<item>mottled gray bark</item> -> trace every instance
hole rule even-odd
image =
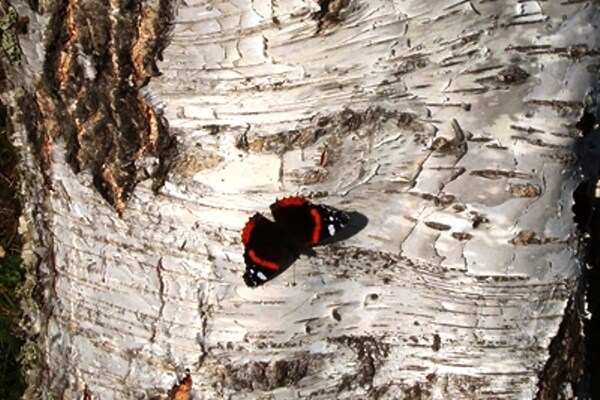
[[[578,182],[573,145],[580,132],[575,128],[598,63],[598,9],[593,2],[357,0],[225,1],[70,1],[37,4],[35,12],[19,1],[12,5],[29,19],[29,30],[21,35],[21,63],[8,66],[11,89],[2,96],[13,110],[14,139],[23,156],[25,210],[23,229],[29,244],[25,254],[29,268],[30,398],[286,398],[553,398],[560,391],[566,395],[581,373],[581,324],[583,307],[578,239],[572,216],[573,191]],[[342,209],[359,211],[370,219],[365,229],[345,242],[317,248],[316,257],[301,257],[289,271],[258,289],[246,288],[241,278],[244,269],[239,234],[248,217],[280,197],[297,192]]]

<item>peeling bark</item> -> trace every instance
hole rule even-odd
[[[22,150],[26,207],[23,227],[29,246],[25,256],[34,288],[27,309],[34,358],[30,359],[28,398],[295,398],[553,398],[576,387],[581,375],[583,301],[578,234],[573,219],[573,193],[579,181],[574,150],[580,118],[598,59],[598,8],[593,2],[483,1],[284,1],[185,2],[116,0],[41,2],[33,12],[21,1],[13,5],[30,29],[19,37],[22,62],[7,67],[10,89],[2,98],[12,109],[13,139]],[[317,248],[317,257],[301,257],[290,270],[257,290],[244,287],[240,230],[250,214],[293,192],[369,217],[367,228],[349,240]]]

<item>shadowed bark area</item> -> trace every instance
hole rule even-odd
[[[600,314],[598,313],[599,293],[597,289],[600,281],[600,217],[597,187],[600,170],[597,156],[599,127],[597,123],[599,114],[599,110],[597,106],[598,98],[598,93],[596,89],[592,94],[591,100],[577,125],[582,132],[583,136],[578,142],[577,153],[581,161],[581,170],[585,178],[574,191],[575,203],[573,209],[575,216],[575,221],[582,232],[587,235],[587,250],[585,256],[586,268],[584,272],[586,288],[586,309],[590,316],[584,320],[586,353],[585,358],[585,380],[589,380],[591,398],[597,398],[600,394],[600,381],[598,380],[600,343],[598,339],[600,332]]]
[[[30,357],[29,398],[49,396],[72,398],[325,398],[554,398],[578,391],[581,376],[583,300],[579,235],[573,220],[573,194],[579,182],[574,147],[581,130],[577,127],[598,59],[597,6],[591,3],[442,1],[432,4],[409,0],[180,2],[114,1],[41,2],[35,12],[20,2],[14,7],[30,19],[30,32],[20,38],[23,62],[10,68],[13,140],[23,154],[26,247],[24,257],[35,286],[26,308],[34,357]],[[241,277],[244,270],[240,232],[249,216],[264,211],[275,199],[296,193],[343,210],[361,212],[370,222],[363,231],[345,241],[318,247],[312,257],[302,256],[288,271],[257,289],[246,288]]]

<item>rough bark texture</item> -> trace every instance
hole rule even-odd
[[[568,397],[581,374],[582,295],[577,237],[571,211],[577,179],[573,146],[579,131],[576,127],[598,60],[598,9],[593,2],[364,0],[181,2],[72,0],[38,4],[36,11],[16,2],[17,13],[29,17],[29,31],[21,37],[21,63],[11,68],[12,91],[3,99],[13,107],[14,141],[22,148],[27,206],[23,228],[29,241],[31,362],[29,398],[271,398],[554,398],[560,392]],[[300,259],[292,270],[257,290],[244,287],[240,231],[249,215],[265,209],[276,197],[298,192],[343,209],[360,211],[370,219],[367,228],[347,241],[318,249],[316,257]]]

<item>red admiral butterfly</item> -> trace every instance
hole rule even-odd
[[[350,220],[348,213],[323,205],[315,205],[301,196],[282,198],[269,206],[275,222],[273,222],[258,212],[247,222],[242,232],[242,242],[245,246],[244,257],[246,268],[243,278],[247,285],[253,287],[261,285],[277,276],[288,267],[304,252],[312,246],[320,244],[336,235]]]

